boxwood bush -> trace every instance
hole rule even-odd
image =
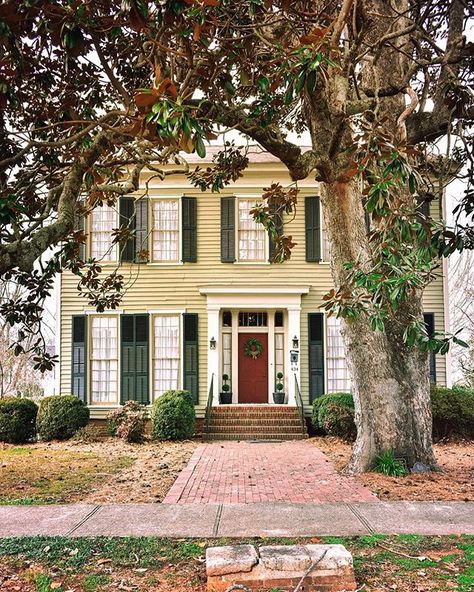
[[[327,434],[340,437],[347,440],[353,440],[356,435],[356,429],[354,421],[354,403],[351,393],[332,393],[324,395],[315,400],[313,404],[312,419],[312,424],[317,430]]]
[[[195,428],[195,411],[193,401],[190,393],[186,391],[175,391],[171,390],[166,392],[154,401],[151,413],[152,427],[152,432],[153,438],[163,440],[179,440],[189,438],[193,436]]]
[[[54,396],[47,397],[41,400],[37,418],[37,430],[39,437],[43,440],[48,441],[54,439],[63,440],[71,438],[79,429],[85,427],[89,420],[90,414],[89,410],[76,396],[70,395]]]
[[[444,438],[453,436],[470,437],[474,437],[474,389],[455,385],[452,389],[431,385],[431,397],[433,421],[433,434],[435,438]]]
[[[38,411],[38,406],[31,400],[26,398],[12,397],[8,397],[0,400],[0,441],[15,444],[29,442],[35,435],[36,431],[35,424]]]

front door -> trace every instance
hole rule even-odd
[[[238,394],[239,403],[268,403],[268,335],[265,333],[239,333],[238,374],[239,379],[238,386]]]

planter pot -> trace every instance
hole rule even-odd
[[[232,393],[230,392],[221,392],[220,395],[220,403],[223,404],[232,404]]]
[[[284,404],[285,400],[285,393],[283,392],[274,392],[273,395],[273,399],[275,404]]]

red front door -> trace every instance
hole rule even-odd
[[[268,335],[264,333],[239,333],[238,376],[238,403],[268,403]],[[256,339],[261,344],[262,348],[260,355],[254,356],[246,354],[246,345],[252,338]]]

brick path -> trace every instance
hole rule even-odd
[[[327,457],[313,445],[304,441],[293,441],[276,443],[229,442],[202,443],[195,451],[188,464],[180,474],[168,493],[163,502],[168,504],[215,503],[292,502],[343,502],[376,501],[377,497],[353,478],[338,474]]]

